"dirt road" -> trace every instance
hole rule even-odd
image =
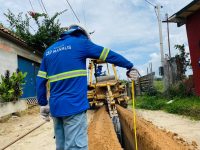
[[[36,106],[36,108],[32,109],[29,113],[21,117],[17,117],[11,118],[6,122],[0,124],[0,148],[6,145],[18,137],[26,133],[39,124],[44,121],[40,118],[39,112],[38,114],[39,110]],[[41,149],[46,150],[55,149],[53,137],[52,122],[50,122],[45,124],[38,129],[14,144],[5,150],[22,150]]]
[[[118,150],[122,149],[119,143],[115,134],[113,126],[111,121],[106,111],[103,108],[96,112],[94,111],[88,111],[88,122],[89,126],[88,130],[89,138],[89,146],[90,150]],[[29,131],[35,127],[43,121],[40,117],[38,108],[34,108],[27,114],[20,117],[15,117],[10,119],[4,123],[0,123],[0,149],[18,137]],[[151,150],[151,146],[157,147],[163,150],[168,150],[166,145],[178,145],[183,148],[179,149],[189,149],[187,145],[185,147],[184,143],[180,140],[173,139],[176,135],[162,131],[149,122],[143,119],[138,119],[140,125],[138,125],[138,141],[141,142],[139,145],[143,148],[141,145],[143,141],[148,143],[147,144],[151,145],[148,150]],[[5,150],[35,150],[39,149],[44,150],[55,150],[55,141],[53,138],[54,134],[53,133],[53,128],[52,121],[45,124]],[[129,128],[133,127],[131,118],[133,114],[124,112],[124,116],[129,123],[128,129]],[[181,146],[177,143],[181,142]],[[160,146],[155,146],[158,144]],[[193,132],[198,131],[194,130]]]
[[[11,118],[6,122],[4,123],[0,123],[0,149],[6,145],[10,142],[14,140],[18,137],[26,133],[39,124],[43,121],[40,116],[38,112],[39,112],[39,108],[34,108],[27,114],[21,117],[17,117]],[[50,121],[45,124],[25,137],[8,148],[5,150],[55,150],[55,140],[53,139],[54,135],[53,130],[53,126],[52,121]],[[94,111],[88,111],[87,116],[88,114],[88,123],[90,122],[93,117]]]
[[[195,145],[198,144],[198,149],[200,149],[200,121],[193,121],[185,117],[172,114],[166,113],[162,111],[158,111],[142,110],[137,110],[138,115],[142,117],[146,120],[150,121],[155,125],[162,129],[165,129],[174,133],[178,134],[179,137],[181,137],[191,144]]]

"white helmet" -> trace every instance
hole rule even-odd
[[[65,32],[61,34],[61,37],[65,36],[63,35],[71,34],[75,32],[79,32],[86,36],[89,40],[90,39],[89,35],[85,29],[81,26],[76,24],[72,25],[70,25],[67,30],[66,32],[65,30]]]

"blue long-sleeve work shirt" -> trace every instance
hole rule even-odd
[[[106,48],[97,45],[92,42],[84,36],[76,36],[66,35],[59,40],[51,46],[45,51],[37,78],[37,97],[39,105],[44,106],[48,103],[46,95],[46,84],[49,79],[50,85],[50,97],[49,102],[51,115],[54,117],[60,117],[74,115],[86,110],[90,107],[87,98],[87,82],[86,59],[89,58],[100,59],[112,64],[129,69],[134,65],[122,56]]]

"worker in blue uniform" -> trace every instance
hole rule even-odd
[[[105,70],[103,73],[102,70],[103,66],[102,65],[98,65],[96,70],[95,75],[96,77],[105,76],[106,74]]]
[[[56,140],[56,150],[88,150],[87,125],[86,110],[90,107],[87,99],[87,82],[86,59],[88,58],[99,59],[116,65],[122,67],[129,69],[133,68],[133,64],[122,56],[109,49],[95,44],[91,41],[89,36],[85,30],[81,27],[77,25],[71,25],[68,30],[61,34],[60,39],[48,48],[44,53],[41,65],[37,77],[37,96],[38,102],[41,107],[41,114],[45,120],[49,120],[49,111],[54,121],[54,128]],[[46,84],[48,80],[50,83],[50,97],[48,102],[47,98],[47,93]]]

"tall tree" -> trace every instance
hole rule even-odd
[[[64,11],[55,13],[52,17],[49,17],[46,13],[29,12],[23,16],[22,12],[17,15],[16,15],[9,10],[8,11],[8,12],[3,14],[7,17],[7,21],[9,22],[9,26],[8,29],[9,29],[15,34],[25,41],[28,45],[39,51],[44,52],[45,49],[52,44],[58,39],[60,34],[64,31],[64,28],[61,28],[61,24],[60,24],[58,19],[56,18],[60,15],[66,11]],[[35,23],[32,28],[31,24],[30,26],[30,21],[32,21]]]

